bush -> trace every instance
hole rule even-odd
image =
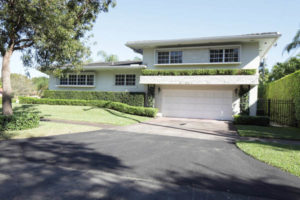
[[[56,99],[72,99],[93,100],[102,100],[115,102],[119,102],[134,106],[144,106],[145,93],[141,93],[117,92],[109,92],[89,91],[61,91],[49,90],[45,90],[43,94],[43,98]]]
[[[189,69],[185,70],[153,70],[146,69],[142,70],[142,75],[153,76],[168,76],[166,75],[175,76],[179,76],[186,75],[184,76],[203,75],[253,75],[257,72],[256,71],[255,69],[197,69],[193,70]]]
[[[292,99],[295,103],[296,113],[296,118],[299,122],[300,120],[300,74],[300,70],[297,71],[282,78],[276,81],[270,83],[266,85],[264,98],[265,97],[267,99],[271,99],[288,100]]]
[[[1,125],[0,129],[1,131],[16,130],[20,130],[33,128],[38,127],[40,119],[39,115],[36,113],[16,113],[11,116],[5,116],[1,115],[0,118],[0,125]]]
[[[158,110],[154,108],[148,108],[144,107],[132,106],[122,103],[118,102],[114,102],[101,100],[90,100],[70,99],[51,99],[43,98],[41,99],[29,97],[19,97],[20,103],[29,104],[39,104],[60,105],[69,105],[90,106],[94,106],[98,107],[111,109],[130,114],[143,116],[154,117],[155,117]]]
[[[235,115],[234,118],[234,124],[249,125],[267,126],[269,125],[270,121],[269,117],[265,116],[255,116],[239,115]]]

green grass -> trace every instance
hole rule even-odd
[[[288,127],[267,127],[261,126],[241,125],[236,125],[239,135],[246,137],[257,137],[266,138],[281,139],[300,140],[300,128]]]
[[[19,131],[10,131],[0,132],[0,140],[7,139],[17,139],[24,138],[39,137],[57,135],[73,133],[84,132],[99,130],[100,128],[96,127],[80,125],[67,124],[48,122],[40,122],[40,126],[36,128]]]
[[[90,106],[80,106],[58,105],[41,105],[33,104],[35,105],[17,104],[13,104],[14,111],[29,112],[27,111],[39,112],[43,117],[51,119],[62,119],[67,120],[82,121],[100,123],[104,123],[116,125],[127,125],[145,121],[152,118],[147,117],[132,115],[123,113],[113,110],[103,108],[99,108]]]
[[[274,143],[251,142],[247,141],[239,141],[238,143],[237,141],[237,146],[242,150],[248,154],[259,160],[271,165],[282,169],[283,170],[300,177],[300,145],[289,145]]]

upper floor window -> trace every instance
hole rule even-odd
[[[115,76],[115,85],[119,86],[130,85],[131,85],[131,86],[136,84],[136,75],[134,74],[125,74],[127,75],[122,74],[118,74],[116,75]]]
[[[157,63],[159,64],[163,64],[178,63],[182,63],[182,51],[159,51],[161,52],[157,52]]]
[[[84,86],[93,86],[94,84],[94,74],[79,74],[81,75],[74,74],[70,74],[65,76],[64,76],[60,78],[59,83],[61,85],[66,85],[77,86],[75,85]]]
[[[212,63],[229,62],[238,62],[239,60],[239,49],[237,48],[234,48],[230,49],[211,49],[210,52],[210,62]]]

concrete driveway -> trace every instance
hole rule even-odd
[[[215,122],[172,119],[163,118],[149,122],[157,125],[139,124],[115,130],[107,130],[25,140],[0,141],[0,199],[32,199],[71,199],[89,200],[96,199],[217,199],[300,199],[300,179],[282,171],[251,158],[236,148],[231,140],[236,136],[229,123],[223,122]],[[192,133],[197,134],[197,138],[187,136]],[[210,123],[219,125],[212,128]]]

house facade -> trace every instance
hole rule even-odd
[[[126,43],[126,46],[143,56],[143,60],[138,62],[129,61],[110,63],[92,63],[84,66],[84,71],[79,74],[68,74],[60,79],[50,75],[50,79],[49,90],[77,90],[98,91],[131,92],[143,92],[148,94],[151,87],[154,97],[154,106],[158,108],[160,115],[168,117],[202,118],[224,120],[232,120],[233,115],[240,113],[240,100],[239,91],[243,88],[249,89],[249,105],[250,115],[256,115],[256,107],[258,88],[258,81],[259,77],[258,70],[260,63],[270,49],[276,42],[281,35],[276,32],[271,32],[267,33],[249,34],[244,35],[209,37],[169,40],[160,40],[134,41]],[[142,75],[142,69],[155,70],[169,70],[222,69],[255,69],[257,73],[250,75],[165,75]]]

